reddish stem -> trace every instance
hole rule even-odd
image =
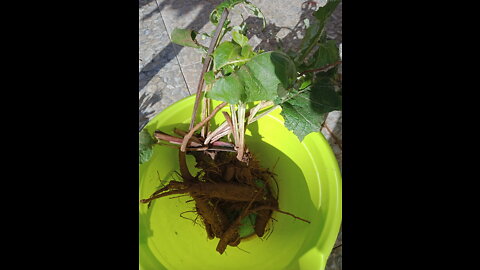
[[[197,87],[196,97],[194,107],[190,124],[189,128],[190,130],[193,128],[199,103],[201,94],[203,89],[204,79],[204,75],[210,65],[211,60],[211,56],[210,56],[213,52],[215,46],[219,37],[225,21],[228,15],[228,10],[224,8],[224,10],[218,24],[213,38],[212,39],[206,55],[200,76],[199,83]]]
[[[179,135],[183,138],[185,135],[186,137],[187,132],[176,128],[175,127],[174,132],[178,135]],[[192,136],[192,139],[193,141],[198,143],[199,144],[203,144],[203,139],[201,138],[195,137],[197,136]]]
[[[181,151],[185,153],[186,149],[188,143],[190,139],[193,135],[193,133],[201,127],[212,118],[216,115],[217,112],[225,106],[228,104],[225,102],[223,102],[215,108],[213,112],[206,118],[204,119],[199,123],[192,129],[189,132],[184,138],[181,147]]]
[[[226,147],[234,148],[234,145],[228,142],[218,141],[214,141],[216,142],[212,142],[211,145],[215,146]]]
[[[154,135],[157,139],[167,141],[171,143],[177,144],[181,144],[183,141],[183,139],[166,134],[160,131],[155,131]],[[190,141],[192,142],[189,142],[189,146],[196,147],[202,146],[202,144],[194,141]],[[193,138],[192,140],[194,140]]]
[[[341,63],[342,63],[342,61],[338,61],[332,64],[330,64],[320,68],[309,70],[304,71],[299,74],[302,75],[306,73],[315,72],[324,71],[330,69],[330,68],[335,66]]]

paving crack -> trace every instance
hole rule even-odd
[[[177,46],[171,41],[171,34],[166,26],[162,13],[157,1],[156,0],[158,11],[159,9],[160,17],[168,35],[168,37],[170,41],[173,45],[173,47],[175,51],[175,58],[179,67],[183,79],[189,95],[192,95],[188,86],[183,70],[182,66],[180,64],[178,57],[179,54],[181,49],[179,50],[177,50]]]

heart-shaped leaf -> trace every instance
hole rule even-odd
[[[196,40],[197,33],[193,30],[189,29],[183,29],[175,28],[172,33],[171,38],[172,42],[182,46],[192,47],[195,48],[199,48],[204,50],[208,49],[206,47],[199,44]]]
[[[292,84],[296,78],[296,69],[294,63],[285,53],[276,51],[264,53],[255,56],[238,70],[227,76],[220,79],[215,82],[211,90],[207,92],[206,97],[234,104],[245,103],[261,100],[273,100],[277,98],[279,89],[288,89]]]
[[[215,50],[213,54],[214,70],[219,70],[223,67],[230,64],[245,62],[250,59],[242,59],[241,52],[242,47],[235,43],[226,41],[220,44]]]

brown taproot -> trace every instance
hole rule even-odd
[[[249,202],[248,204],[231,224],[225,232],[220,239],[219,243],[217,245],[216,250],[221,254],[223,254],[228,244],[233,243],[231,244],[235,244],[240,238],[239,232],[239,228],[241,224],[241,220],[245,217],[250,213],[250,209],[252,205],[256,200],[258,197],[262,197],[258,192]]]
[[[265,210],[259,210],[257,213],[257,215],[255,225],[255,232],[258,237],[262,237],[264,235],[266,227],[271,217],[273,211],[268,209],[263,209]]]
[[[239,238],[236,238],[238,239],[232,242],[228,243],[229,246],[235,247],[239,245],[241,241],[241,240],[240,236]]]
[[[183,179],[187,182],[192,182],[195,180],[193,176],[191,174],[186,163],[186,157],[185,152],[179,151],[179,163],[181,175]]]
[[[255,196],[258,194],[265,195],[264,191],[248,185],[233,183],[226,183],[222,182],[218,183],[203,183],[199,182],[192,185],[187,189],[191,194],[207,196],[211,198],[217,198],[230,201],[251,201],[254,197],[256,201],[265,201],[264,196]]]
[[[227,182],[230,182],[233,178],[235,174],[235,167],[233,165],[229,165],[224,171],[223,175],[223,179]]]
[[[211,224],[209,224],[204,218],[203,221],[205,225],[205,227],[207,234],[208,239],[212,240],[213,238],[214,240],[215,236],[212,229]]]
[[[158,194],[147,199],[143,199],[139,201],[142,203],[148,203],[153,200],[163,197],[169,196],[170,195],[179,194],[183,194],[188,193],[188,190],[186,189],[179,189],[177,190],[172,190]]]
[[[228,227],[228,219],[222,209],[218,207],[213,206],[208,199],[206,199],[194,196],[195,201],[198,214],[204,218],[207,223],[211,225],[211,229],[213,233],[216,237],[220,237]]]

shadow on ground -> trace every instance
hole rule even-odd
[[[222,2],[221,0],[207,1],[199,1],[177,0],[168,0],[164,1],[159,1],[159,6],[151,12],[143,17],[142,20],[148,19],[155,13],[161,12],[166,6],[177,11],[178,16],[184,16],[193,10],[201,4],[202,8],[198,15],[185,27],[187,28],[197,30],[197,31],[209,22],[209,14],[215,6]],[[143,77],[139,81],[139,91],[145,87],[150,81],[165,65],[176,57],[183,47],[170,42],[164,49],[154,56],[150,62],[144,65],[139,75],[143,73]],[[145,2],[149,3],[153,0],[144,0],[139,3]],[[140,4],[140,8],[144,5]]]
[[[312,4],[312,1],[298,2],[301,7],[302,12],[296,25],[292,28],[280,27],[273,23],[268,23],[264,29],[262,20],[257,17],[251,16],[246,19],[248,28],[247,35],[249,39],[255,36],[260,40],[256,48],[267,51],[280,49],[284,51],[290,50],[294,51],[299,48],[306,27],[305,23],[305,19],[312,21],[313,17],[312,13],[319,7]],[[168,0],[162,1],[158,0],[158,6],[149,13],[142,17],[142,20],[146,20],[156,13],[160,12],[167,7],[177,11],[178,16],[184,16],[199,6],[203,6],[198,14],[186,27],[190,29],[199,30],[209,22],[209,15],[215,6],[222,2],[222,0],[196,1],[186,0]],[[183,47],[170,42],[167,46],[154,56],[150,62],[143,66],[139,74],[139,91],[141,91],[164,66],[175,58],[183,48]],[[154,112],[147,111],[148,105],[158,102],[163,98],[160,92],[156,95],[151,95],[147,96],[144,94],[140,97],[139,104],[139,127],[140,130]],[[156,1],[154,0],[139,0],[139,8]],[[278,39],[279,34],[284,37]]]

